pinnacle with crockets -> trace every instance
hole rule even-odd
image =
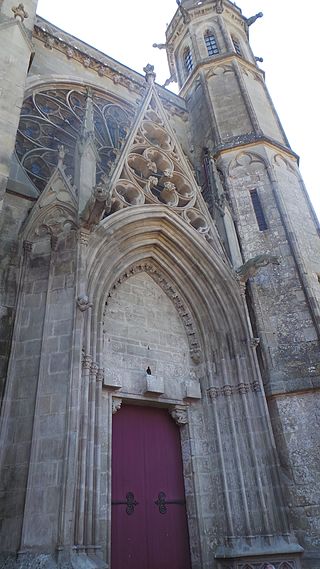
[[[185,505],[185,500],[167,500],[165,492],[160,491],[158,495],[158,499],[154,503],[158,508],[160,514],[167,514],[167,505]],[[126,513],[131,516],[134,513],[135,507],[140,504],[135,499],[133,492],[129,491],[126,495],[126,501],[112,501],[112,505],[126,505]]]

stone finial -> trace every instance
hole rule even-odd
[[[94,135],[94,112],[93,105],[92,90],[89,86],[87,89],[86,98],[86,103],[85,116],[83,126],[83,130],[82,135],[85,137],[90,135]]]
[[[169,413],[178,426],[183,426],[187,424],[188,423],[187,408],[183,406],[177,405],[173,408],[169,409]]]
[[[191,18],[188,12],[182,5],[181,0],[176,0],[178,6],[181,14],[184,24],[188,24],[191,22]]]
[[[64,165],[64,161],[66,153],[66,151],[64,145],[59,145],[58,148],[58,165],[59,167],[63,167]]]
[[[223,4],[223,0],[216,0],[216,12],[219,14],[223,13],[224,9]]]
[[[150,64],[147,64],[143,69],[143,70],[145,73],[145,78],[147,83],[150,84],[154,83],[155,81],[156,75],[154,71],[154,66]]]
[[[12,7],[12,11],[15,19],[19,19],[21,22],[25,21],[23,20],[29,17],[29,16],[24,7],[23,3],[19,3],[18,6]]]
[[[93,306],[92,302],[91,304],[88,297],[86,294],[82,294],[80,295],[79,295],[76,302],[78,307],[81,312],[85,312],[86,311]]]

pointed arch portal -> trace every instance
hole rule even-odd
[[[99,405],[96,448],[112,448],[111,433],[127,406],[134,404],[150,410],[150,414],[170,411],[180,424],[181,447],[183,451],[183,477],[186,494],[186,506],[192,563],[193,568],[209,567],[211,562],[211,540],[218,540],[217,556],[225,557],[234,556],[241,550],[241,536],[263,534],[278,536],[287,523],[275,504],[281,503],[277,482],[277,460],[258,366],[250,336],[250,326],[239,286],[233,273],[216,249],[176,213],[165,205],[145,204],[125,208],[104,219],[89,239],[86,254],[87,294],[94,304],[91,313],[85,320],[83,342],[86,357],[105,372],[100,399],[95,395]],[[153,509],[158,496],[139,497],[129,480],[120,488],[116,487],[121,478],[108,450],[101,454],[101,469],[105,474],[106,487],[102,488],[96,507],[111,513],[100,521],[100,535],[105,535],[105,547],[111,561],[112,542],[118,543],[115,534],[120,511],[111,518],[112,502],[127,502],[120,507],[132,509],[138,514],[141,500],[146,500]],[[145,314],[141,313],[142,300],[150,295],[164,306],[170,307],[186,353],[183,371],[174,371],[162,353],[163,346],[153,338],[143,337]],[[132,452],[130,441],[136,429],[128,429],[128,436],[120,435],[125,442],[121,452],[115,430],[113,448],[123,456]],[[147,516],[141,524],[147,524],[146,543],[154,537]],[[191,337],[196,338],[198,358],[193,355]],[[125,520],[129,524],[137,517],[126,514]],[[154,310],[153,319],[160,322],[161,316]],[[109,473],[113,467],[113,495]],[[170,491],[159,487],[159,491],[169,496]],[[130,322],[121,316],[125,308]],[[121,468],[127,473],[131,469],[123,463]],[[101,432],[105,432],[106,440],[101,439]],[[112,414],[120,408],[119,417]],[[115,352],[109,349],[114,341]],[[155,352],[148,354],[148,346]],[[151,375],[145,373],[149,366]],[[226,536],[238,536],[228,540]]]

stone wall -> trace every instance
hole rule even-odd
[[[318,427],[320,420],[319,404],[320,400],[318,393],[303,393],[293,395],[289,398],[285,397],[272,398],[269,403],[277,445],[279,452],[285,485],[287,489],[287,499],[292,524],[297,530],[297,536],[302,544],[308,551],[305,562],[305,568],[315,567],[314,563],[320,563],[319,550],[320,542],[319,538],[320,532],[320,482],[319,478],[320,466],[320,448]]]
[[[140,394],[144,392],[146,371],[149,366],[152,374],[158,378],[160,384],[163,380],[163,391],[169,399],[183,399],[184,395],[182,391],[185,382],[190,376],[190,366],[189,347],[184,328],[179,316],[173,304],[163,291],[146,272],[133,276],[119,286],[108,301],[105,312],[104,326],[105,334],[105,374],[107,382],[109,375],[118,379],[124,392]]]

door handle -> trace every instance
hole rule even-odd
[[[133,492],[128,492],[126,495],[126,501],[112,501],[112,505],[126,505],[126,512],[128,515],[132,515],[134,513],[135,505],[136,507],[139,503],[135,500]]]
[[[185,505],[185,500],[167,500],[166,498],[166,494],[162,491],[158,493],[158,499],[153,503],[158,506],[160,514],[164,514],[168,511],[166,506],[169,504],[181,505]]]

